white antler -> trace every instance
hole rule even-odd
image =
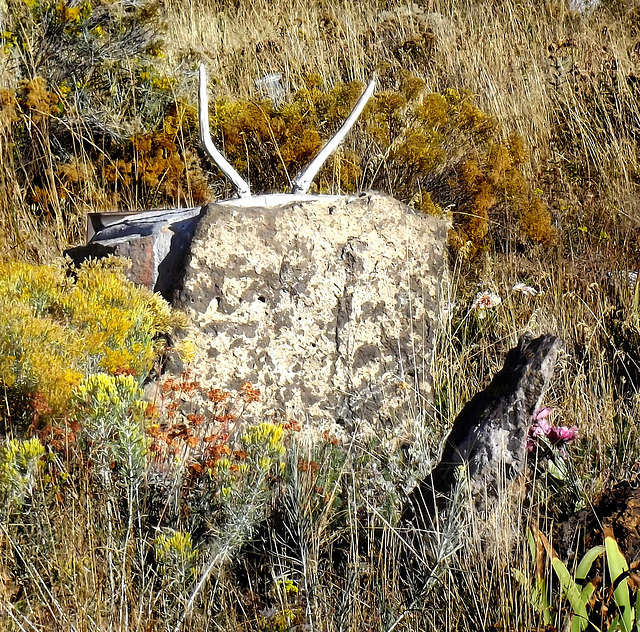
[[[251,197],[249,185],[237,172],[228,161],[215,146],[210,136],[207,87],[205,66],[201,64],[199,70],[199,112],[200,138],[206,152],[223,173],[230,179],[239,197]]]
[[[374,77],[371,81],[351,112],[348,118],[340,129],[323,148],[313,161],[293,180],[292,187],[292,193],[306,193],[311,185],[313,179],[330,154],[337,148],[349,131],[361,113],[374,91],[376,86],[376,81]]]

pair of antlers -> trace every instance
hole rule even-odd
[[[215,146],[211,138],[209,128],[209,116],[206,73],[203,63],[199,69],[199,114],[200,136],[203,146],[208,155],[232,183],[239,198],[251,197],[250,186],[237,172],[229,162]],[[361,113],[374,91],[376,83],[374,78],[365,90],[342,126],[304,170],[300,172],[292,182],[291,194],[303,194],[307,192],[315,176],[324,162],[342,141]]]

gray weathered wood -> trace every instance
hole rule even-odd
[[[497,496],[498,492],[523,471],[526,460],[526,445],[527,433],[551,379],[561,342],[555,336],[548,334],[535,338],[529,332],[521,337],[517,346],[507,354],[503,369],[495,375],[489,386],[470,400],[456,419],[445,443],[440,462],[434,469],[410,494],[405,505],[401,523],[426,528],[432,521],[436,511],[446,507],[456,481],[456,474],[460,466],[467,466],[467,477],[472,495],[481,502]]]

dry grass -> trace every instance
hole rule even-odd
[[[570,11],[563,2],[463,2],[391,3],[383,11],[377,2],[308,5],[294,0],[275,4],[257,0],[235,3],[201,2],[196,10],[184,12],[182,5],[168,3],[172,63],[181,62],[181,68],[195,67],[195,60],[205,59],[217,83],[216,92],[244,97],[259,97],[254,81],[269,72],[282,72],[283,82],[293,89],[303,86],[305,77],[315,72],[331,86],[339,81],[364,80],[386,64],[405,69],[425,79],[429,90],[437,91],[452,87],[469,89],[477,96],[479,105],[508,128],[520,131],[530,149],[531,170],[548,194],[561,232],[569,229],[595,213],[606,226],[638,222],[636,184],[639,160],[635,132],[639,115],[633,80],[638,75],[637,30],[633,9],[602,9],[585,17]],[[584,194],[585,183],[589,186],[589,197]]]
[[[412,464],[418,473],[436,456],[438,444],[464,403],[499,370],[504,354],[525,330],[561,336],[566,347],[546,402],[556,409],[556,423],[580,428],[580,442],[571,452],[569,479],[560,489],[535,488],[514,513],[510,496],[487,521],[467,513],[462,495],[458,512],[416,553],[408,590],[401,554],[403,537],[384,508],[389,491],[379,480],[379,471],[399,472],[395,456],[364,443],[347,455],[328,446],[298,445],[287,454],[292,466],[269,512],[277,518],[259,526],[257,543],[226,551],[236,561],[217,568],[183,625],[185,630],[396,630],[541,629],[541,619],[532,606],[529,584],[516,581],[516,572],[532,573],[524,536],[526,523],[538,524],[549,534],[554,518],[588,504],[614,481],[630,477],[639,460],[638,313],[631,288],[621,278],[640,266],[639,143],[640,113],[635,85],[640,73],[637,7],[613,2],[586,16],[570,11],[565,2],[431,1],[421,5],[373,1],[306,4],[298,0],[221,2],[202,0],[196,3],[167,2],[166,71],[177,79],[172,98],[195,101],[195,68],[204,59],[214,82],[213,95],[259,98],[254,81],[269,72],[279,72],[291,92],[316,73],[329,86],[352,80],[365,81],[377,69],[386,80],[403,68],[424,79],[428,90],[467,88],[477,95],[478,104],[508,129],[518,129],[530,151],[529,175],[551,207],[558,243],[517,251],[506,243],[503,253],[487,252],[471,263],[460,260],[453,268],[446,302],[459,305],[442,316],[433,371],[437,396],[435,409],[416,414],[419,439]],[[59,465],[75,479],[61,506],[47,500],[47,512],[36,504],[0,531],[1,630],[40,630],[55,625],[64,630],[173,630],[181,618],[193,584],[172,582],[158,573],[151,530],[132,528],[127,538],[109,529],[109,504],[76,462]],[[9,255],[45,259],[78,236],[81,219],[91,200],[103,208],[109,205],[96,172],[91,195],[72,201],[73,216],[54,206],[48,221],[36,221],[25,198],[7,134],[0,124],[0,243],[11,244]],[[483,288],[499,292],[504,302],[481,320],[470,308],[475,293]],[[200,533],[200,571],[224,540]],[[301,457],[321,464],[314,480],[302,474],[296,465]],[[524,297],[511,289],[519,281],[541,290],[536,297]],[[143,525],[148,507],[141,505],[128,519]],[[46,154],[47,138],[34,131],[33,142]],[[89,173],[94,168],[87,153],[75,157]],[[320,503],[316,491],[320,481],[332,502]],[[79,123],[73,133],[78,141],[91,135]],[[18,78],[4,74],[0,86],[13,87]],[[397,492],[408,480],[398,475],[393,481]],[[291,579],[298,592],[287,592],[282,581]],[[126,204],[141,205],[134,195]]]
[[[627,476],[640,455],[637,439],[638,392],[620,393],[606,346],[609,341],[608,279],[585,296],[559,284],[558,276],[542,264],[508,258],[482,272],[482,286],[466,287],[455,273],[448,291],[459,307],[443,313],[433,368],[437,391],[436,409],[420,416],[423,434],[408,462],[363,438],[349,448],[299,439],[287,444],[287,471],[268,504],[250,499],[249,505],[267,520],[254,515],[253,539],[246,541],[248,507],[231,515],[230,523],[209,522],[204,533],[194,528],[199,556],[196,568],[199,577],[215,558],[214,571],[195,600],[190,617],[182,618],[195,586],[193,576],[161,570],[157,557],[156,534],[190,530],[188,515],[166,524],[153,524],[154,504],[166,502],[153,485],[136,488],[141,504],[126,503],[115,487],[107,494],[80,455],[56,466],[72,476],[59,501],[52,502],[50,485],[42,484],[20,515],[4,525],[3,566],[11,576],[6,592],[7,629],[40,629],[55,620],[63,630],[279,630],[302,624],[321,631],[354,629],[433,630],[539,629],[540,616],[532,606],[529,554],[525,537],[526,524],[538,525],[549,534],[553,519],[589,503],[602,485]],[[501,495],[489,516],[475,515],[463,487],[450,515],[443,517],[437,530],[422,540],[393,525],[409,481],[437,452],[437,444],[461,407],[499,369],[504,353],[524,330],[557,333],[567,343],[546,403],[556,407],[556,424],[579,425],[581,441],[569,454],[570,477],[561,487],[533,486],[525,494],[512,487]],[[501,304],[481,317],[470,307],[477,288],[490,288],[504,298]],[[522,280],[542,291],[529,298],[510,289]]]

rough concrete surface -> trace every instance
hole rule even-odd
[[[252,414],[259,419],[310,421],[317,427],[330,426],[336,422],[346,429],[368,427],[377,432],[410,427],[420,405],[431,399],[430,362],[440,287],[445,268],[446,227],[443,221],[416,212],[386,195],[368,194],[359,197],[295,201],[269,207],[226,204],[208,204],[193,237],[182,289],[176,296],[175,305],[185,311],[193,325],[186,336],[195,348],[192,373],[203,385],[235,391],[248,381],[262,392],[260,401],[252,405]]]

